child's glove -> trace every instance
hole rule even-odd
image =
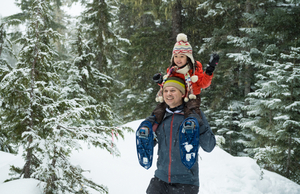
[[[217,53],[213,53],[213,55],[212,53],[208,64],[207,65],[206,70],[206,74],[208,75],[212,75],[212,74],[215,69],[215,68],[219,61],[219,55]]]
[[[157,84],[161,84],[163,82],[163,78],[161,74],[160,73],[156,73],[153,77],[153,81],[157,83]]]

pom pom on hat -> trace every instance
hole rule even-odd
[[[194,83],[198,81],[198,76],[194,75],[191,77],[191,81]]]
[[[190,94],[189,97],[189,99],[196,99],[196,96],[194,94]]]
[[[178,41],[176,42],[182,41],[187,42],[187,35],[183,33],[179,33],[181,34],[178,34],[176,40]]]
[[[186,102],[190,101],[189,100],[189,98],[185,97],[184,100]]]
[[[158,99],[159,102],[162,103],[164,101],[162,96],[159,96]]]
[[[156,97],[155,100],[157,102],[159,102],[159,97]]]

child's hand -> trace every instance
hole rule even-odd
[[[163,82],[163,78],[161,74],[160,73],[156,73],[153,77],[153,81],[157,83],[157,84],[161,84]]]
[[[211,54],[209,62],[209,65],[213,65],[216,66],[218,64],[219,60],[219,55],[216,53],[212,53],[214,54]]]
[[[207,65],[206,70],[206,74],[208,75],[212,75],[212,74],[215,69],[215,68],[219,61],[219,55],[217,53],[213,53],[213,55],[212,53],[208,64]]]

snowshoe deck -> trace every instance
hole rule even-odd
[[[182,123],[180,127],[179,132],[180,154],[182,163],[190,170],[196,161],[198,155],[199,143],[199,126],[198,122],[195,118],[191,117],[187,117]]]
[[[149,169],[152,165],[153,156],[154,138],[152,127],[152,125],[150,121],[143,121],[140,125],[136,132],[136,142],[137,154],[140,165],[146,169]]]

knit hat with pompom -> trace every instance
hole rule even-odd
[[[188,41],[187,40],[187,35],[183,33],[179,33],[181,34],[178,34],[176,39],[177,41],[174,46],[172,55],[171,59],[171,63],[174,56],[174,54],[183,54],[190,58],[193,64],[195,63],[195,61],[192,54],[192,48]]]
[[[163,86],[163,88],[172,86],[173,87],[177,88],[184,96],[186,94],[185,81],[178,77],[169,77],[165,82]]]

